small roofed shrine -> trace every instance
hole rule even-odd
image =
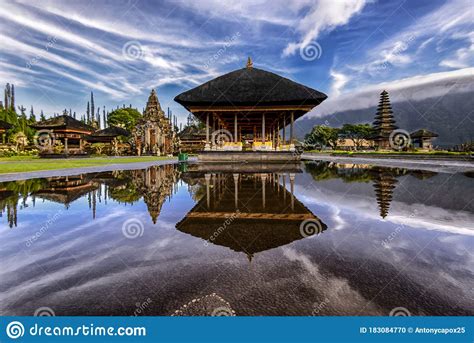
[[[114,126],[111,126],[104,129],[96,131],[89,135],[84,137],[88,142],[93,143],[112,143],[113,140],[121,136],[126,137],[130,137],[130,132],[123,128]]]
[[[209,173],[201,174],[198,193],[204,195],[197,203],[175,227],[180,231],[205,240],[209,243],[227,247],[236,252],[247,254],[249,261],[258,253],[285,245],[297,240],[322,233],[328,227],[294,196],[295,173],[279,173],[269,172],[267,173]],[[187,179],[184,173],[183,180]]]
[[[412,143],[415,148],[419,148],[423,150],[432,150],[433,146],[432,142],[434,138],[438,137],[438,134],[437,134],[426,129],[420,129],[410,134],[411,141]]]
[[[252,161],[273,160],[287,161],[291,159],[299,159],[298,155],[293,153],[295,149],[295,135],[294,122],[327,98],[323,93],[273,73],[253,67],[253,63],[249,57],[246,67],[223,75],[176,96],[174,100],[182,105],[206,125],[206,142],[203,150],[198,156],[200,160],[217,161],[237,161],[248,160]],[[289,134],[287,129],[289,125]]]
[[[30,125],[33,128],[37,130],[35,142],[42,154],[53,152],[57,142],[61,142],[63,146],[63,151],[61,152],[65,155],[76,155],[85,154],[83,148],[84,136],[90,134],[96,130],[94,128],[68,115],[60,115],[62,116],[53,117],[43,121]]]

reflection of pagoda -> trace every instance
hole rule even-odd
[[[150,167],[145,170],[138,170],[132,171],[133,183],[139,193],[143,195],[144,202],[146,203],[148,210],[154,224],[156,224],[157,219],[161,211],[162,206],[168,196],[169,198],[175,191],[174,185],[176,184],[178,175],[174,165],[166,165],[162,166],[154,166]]]
[[[300,230],[301,223],[305,220],[313,220],[323,231],[328,227],[320,220],[293,195],[295,174],[283,175],[271,173],[243,174],[205,174],[205,194],[189,213],[175,226],[178,230],[203,239],[211,243],[227,247],[237,252],[244,252],[250,260],[257,253],[285,245],[305,237]],[[285,188],[289,182],[290,192]]]
[[[98,185],[91,180],[86,174],[80,174],[82,175],[48,178],[46,186],[39,190],[31,194],[37,197],[58,203],[64,204],[66,208],[69,208],[70,204],[80,198],[98,189]]]
[[[388,214],[390,205],[393,195],[393,191],[397,182],[395,175],[390,169],[384,168],[374,168],[373,170],[375,174],[374,179],[374,186],[377,202],[379,206],[381,218],[385,218]]]

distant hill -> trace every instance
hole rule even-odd
[[[392,102],[392,105],[397,126],[410,132],[423,128],[436,132],[440,135],[434,142],[435,145],[443,146],[459,144],[466,141],[474,138],[474,94],[470,93],[450,93],[442,97],[426,98],[422,100],[416,100],[396,102]],[[335,127],[339,127],[344,123],[372,123],[376,110],[376,106],[368,108],[342,111],[321,117],[304,117],[297,121],[296,130],[297,137],[301,139],[310,131],[313,126],[323,124]]]

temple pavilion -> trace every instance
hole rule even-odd
[[[39,146],[43,153],[52,152],[53,148],[52,143],[60,141],[64,147],[64,155],[84,154],[83,146],[84,142],[84,136],[89,135],[96,130],[94,128],[68,115],[60,115],[62,116],[53,117],[29,126],[39,131],[37,131]],[[47,136],[50,138],[43,140],[41,136]]]
[[[206,142],[203,150],[199,155],[199,159],[207,161],[286,161],[300,158],[295,152],[295,135],[294,122],[327,98],[323,93],[273,73],[253,67],[253,63],[249,57],[246,67],[223,75],[176,96],[174,100],[182,105],[199,119],[206,124]],[[288,125],[290,130],[287,136],[287,129]]]

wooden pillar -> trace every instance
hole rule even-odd
[[[235,173],[233,174],[234,184],[234,201],[235,209],[238,210],[238,184],[239,174]]]
[[[65,137],[64,142],[65,142],[64,147],[64,151],[67,155],[68,153],[68,139],[69,138]]]
[[[206,196],[207,208],[209,211],[210,207],[210,181],[211,175],[209,174],[205,174],[206,190]]]
[[[290,182],[291,200],[291,209],[294,210],[294,186],[295,174],[291,173],[290,172],[289,179],[290,177]]]
[[[286,125],[286,117],[284,114],[283,119],[283,144],[286,145],[286,129],[285,131]]]
[[[279,148],[280,144],[280,123],[278,119],[277,124],[277,148]]]
[[[234,142],[236,143],[238,142],[238,138],[237,121],[237,113],[235,113],[234,118]]]
[[[204,149],[206,151],[210,150],[210,145],[209,128],[209,113],[207,113],[206,116],[206,141]]]
[[[265,143],[265,113],[262,113],[262,143]]]
[[[290,135],[290,144],[294,144],[294,112],[291,112],[291,118]]]

